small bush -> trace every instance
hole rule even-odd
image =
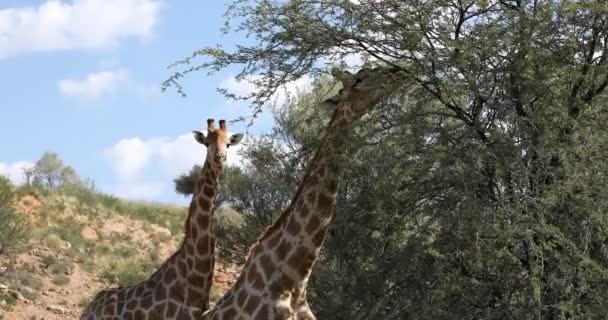
[[[18,279],[22,285],[23,285],[30,288],[35,290],[39,290],[43,288],[44,284],[42,280],[39,278],[33,275],[26,273],[22,273],[18,274]]]
[[[50,269],[53,274],[62,274],[64,275],[69,274],[69,273],[71,269],[71,265],[70,263],[65,261],[60,261],[62,262],[58,262],[50,266]]]
[[[15,208],[16,195],[10,182],[7,178],[0,176],[0,257],[5,256],[10,256],[17,252],[20,247],[25,243],[27,227],[26,223],[22,216]]]
[[[78,300],[78,305],[80,308],[84,308],[88,306],[92,300],[91,297],[83,297]]]
[[[41,260],[41,261],[45,266],[50,267],[55,264],[59,262],[58,261],[56,257],[52,255],[45,255]]]
[[[7,294],[0,294],[0,301],[4,301],[6,305],[2,306],[3,309],[9,311],[11,310],[13,306],[17,304],[17,301],[15,297],[14,298],[11,294],[5,293]],[[0,319],[2,319],[2,315],[0,315]]]
[[[136,248],[126,245],[125,245],[117,247],[116,250],[116,254],[121,257],[126,258],[132,257],[136,255],[138,253],[137,252]]]
[[[51,234],[48,234],[44,235],[41,242],[50,249],[55,250],[56,250],[60,249],[63,243],[63,241],[58,235],[50,233]]]
[[[66,285],[70,282],[70,278],[64,274],[58,274],[53,277],[52,281],[55,285],[62,286]]]
[[[140,267],[141,263],[136,263],[131,260],[126,260],[119,263],[112,263],[104,269],[100,275],[101,278],[118,285],[124,287],[136,285],[147,278],[148,274]]]

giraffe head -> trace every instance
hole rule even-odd
[[[194,130],[193,133],[195,140],[201,144],[205,145],[207,149],[206,158],[207,161],[217,166],[222,167],[226,164],[226,155],[229,147],[236,145],[241,141],[244,135],[242,133],[234,134],[229,136],[225,120],[219,120],[219,128],[216,128],[214,119],[207,119],[207,135],[200,131]]]
[[[343,84],[337,95],[323,101],[323,106],[331,111],[335,111],[338,119],[343,118],[347,120],[351,120],[359,117],[366,113],[368,108],[375,105],[381,97],[385,96],[385,91],[393,89],[398,82],[394,81],[394,77],[397,73],[395,70],[375,68],[376,69],[362,69],[355,74],[353,74],[345,70],[334,68],[331,72],[334,78]]]

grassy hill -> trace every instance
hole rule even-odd
[[[158,266],[178,248],[183,238],[182,228],[187,214],[187,208],[162,204],[124,200],[116,197],[95,192],[81,186],[51,191],[24,187],[16,189],[14,207],[18,215],[23,218],[25,229],[25,238],[14,255],[0,255],[0,319],[77,319],[81,310],[99,289],[112,286],[126,286],[138,283],[156,270]],[[220,294],[229,287],[238,273],[238,268],[233,264],[223,261],[218,261],[212,296],[212,300],[219,298]]]

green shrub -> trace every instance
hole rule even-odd
[[[42,280],[38,277],[30,274],[28,273],[18,273],[18,279],[21,284],[25,286],[35,290],[39,290],[43,288],[44,284]]]
[[[144,272],[143,268],[140,263],[132,260],[125,260],[118,263],[114,262],[109,265],[104,269],[100,275],[101,278],[106,280],[112,283],[123,287],[136,285],[147,278],[148,274]]]
[[[58,235],[50,233],[52,234],[47,234],[42,237],[42,244],[53,250],[57,250],[57,249],[61,248],[63,241]]]
[[[71,269],[71,264],[68,262],[64,261],[60,261],[50,266],[50,269],[53,274],[64,274],[62,275],[69,274],[69,273]]]
[[[89,305],[92,300],[92,298],[90,297],[83,297],[78,300],[78,305],[80,308],[84,308]]]
[[[45,266],[50,267],[55,264],[58,263],[58,259],[55,256],[51,255],[45,255],[41,260],[41,261]]]
[[[137,252],[136,248],[127,245],[123,245],[118,247],[117,247],[115,252],[116,252],[117,255],[124,258],[127,258],[135,256]]]
[[[13,255],[25,242],[27,230],[27,226],[25,221],[20,213],[15,208],[16,195],[12,185],[7,178],[0,176],[0,257]]]
[[[64,274],[58,274],[53,277],[52,281],[55,285],[62,286],[66,285],[70,282],[70,278]]]
[[[3,305],[2,307],[3,309],[9,311],[11,310],[13,306],[17,304],[17,300],[16,299],[13,295],[7,293],[5,294],[0,294],[0,301],[4,301],[5,303],[4,307]],[[0,316],[0,320],[3,319],[1,314]]]

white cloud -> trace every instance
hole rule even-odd
[[[120,40],[128,38],[149,38],[157,22],[162,3],[158,0],[48,0],[36,7],[32,6],[0,9],[0,57],[12,56],[32,52],[51,51],[77,49],[93,49],[110,48],[116,46]]]
[[[281,106],[286,101],[288,97],[292,97],[300,91],[304,91],[308,89],[313,80],[309,76],[305,76],[288,83],[279,88],[271,98],[271,102],[275,102],[277,106]],[[236,79],[233,75],[224,79],[220,83],[219,87],[225,89],[230,93],[234,94],[237,96],[247,96],[256,91],[258,87],[252,82],[260,78],[258,77],[251,77],[247,79]]]
[[[108,188],[110,193],[120,197],[143,200],[155,200],[165,192],[167,187],[166,183],[155,181],[141,181],[137,182],[124,182],[112,187]]]
[[[147,164],[149,161],[152,154],[152,145],[157,143],[154,141],[144,141],[139,138],[127,138],[119,141],[110,148],[105,150],[104,152],[106,159],[111,163],[112,168],[121,180],[133,180]]]
[[[0,162],[0,175],[8,177],[12,182],[16,184],[20,184],[24,182],[24,178],[23,171],[25,169],[31,168],[35,165],[28,161],[18,161],[11,163],[6,163]]]
[[[110,94],[116,91],[120,86],[128,80],[128,75],[126,71],[122,70],[109,70],[91,73],[82,79],[65,79],[58,82],[58,88],[61,94],[68,97],[77,98],[94,99],[106,94]]]
[[[165,137],[157,137],[146,139],[142,139],[138,137],[123,139],[103,151],[104,155],[112,169],[117,176],[119,183],[114,187],[110,189],[119,196],[152,199],[167,190],[172,190],[173,178],[191,169],[194,164],[202,165],[206,155],[206,148],[195,141],[191,133],[186,133],[173,138]],[[238,153],[243,144],[230,148],[227,158],[228,164],[234,166],[242,164],[242,158]],[[161,183],[148,181],[163,181]]]

